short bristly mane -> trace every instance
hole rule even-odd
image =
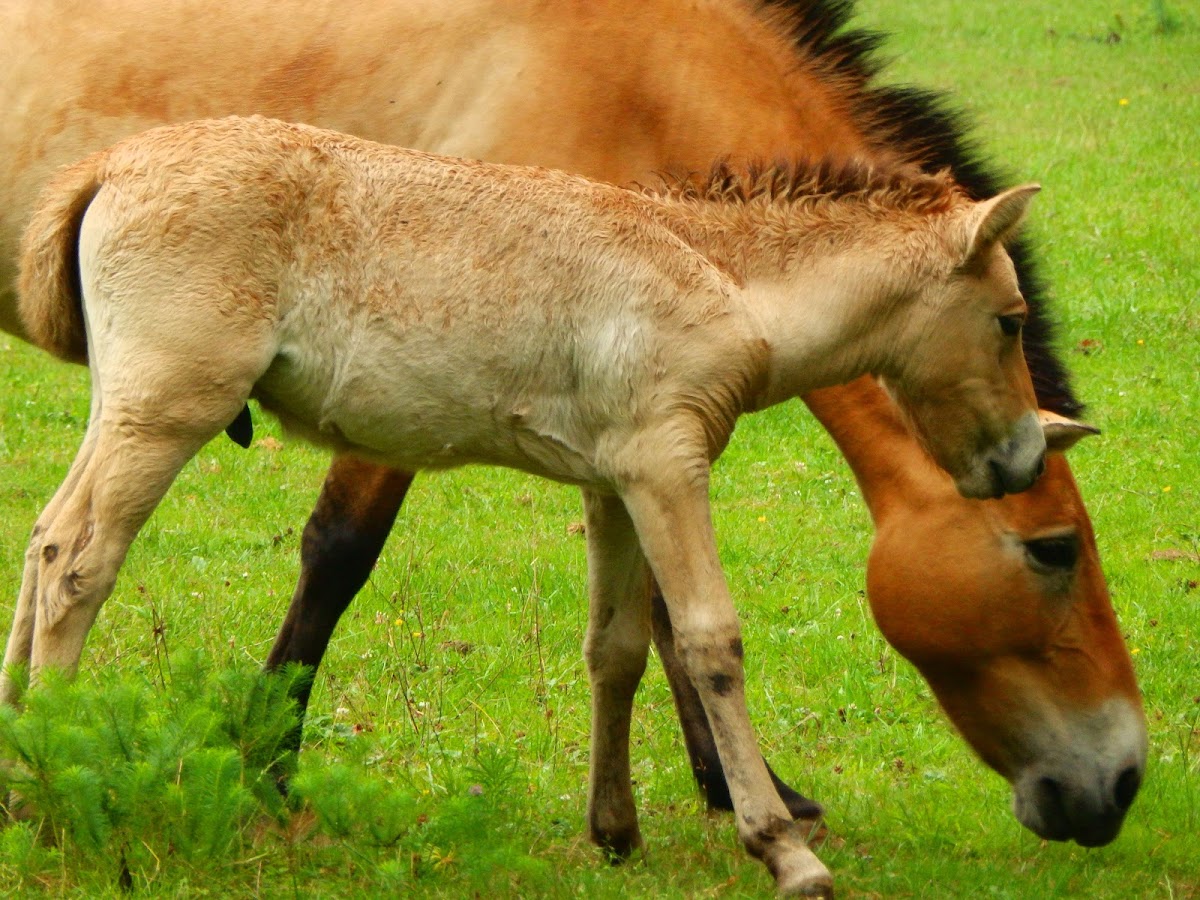
[[[877,31],[847,27],[855,12],[853,0],[760,0],[759,13],[763,20],[791,39],[799,61],[819,73],[825,84],[840,86],[846,110],[876,151],[895,156],[929,171],[950,170],[956,182],[975,200],[996,194],[1011,179],[978,151],[965,115],[954,107],[943,93],[909,85],[879,84],[877,78],[887,62],[877,53],[887,36]],[[1030,307],[1022,344],[1041,406],[1070,417],[1080,414],[1084,407],[1073,392],[1068,375],[1053,346],[1054,328],[1046,308],[1045,285],[1038,274],[1028,238],[1019,237],[1007,246],[1016,267],[1021,289]]]
[[[796,160],[735,166],[721,160],[705,173],[676,177],[664,176],[663,184],[647,192],[663,200],[697,204],[712,203],[746,205],[761,203],[817,204],[826,201],[854,200],[865,205],[929,215],[945,212],[967,196],[946,170],[930,175],[913,166],[883,167],[861,159],[841,160],[824,159],[819,161]]]
[[[642,191],[658,204],[663,223],[738,281],[800,264],[814,247],[825,253],[835,244],[846,248],[863,240],[866,223],[895,223],[941,215],[971,201],[947,171],[929,175],[914,166],[876,165],[868,159],[826,159],[818,161],[798,160],[736,165],[721,160],[703,174],[663,175],[661,185]],[[914,264],[942,258],[937,254],[912,254]]]

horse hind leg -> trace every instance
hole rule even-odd
[[[354,596],[366,582],[393,525],[400,506],[414,477],[412,473],[388,469],[348,456],[335,458],[315,507],[305,527],[301,544],[301,572],[289,609],[265,664],[268,671],[295,661],[316,668],[324,654],[336,623]]]
[[[414,477],[412,473],[389,469],[348,456],[338,456],[332,464],[315,507],[304,530],[301,545],[301,573],[287,613],[264,667],[269,671],[297,662],[316,671],[342,614],[368,578],[390,532],[403,499]],[[311,693],[311,679],[303,679],[294,695],[302,719]],[[299,728],[292,738],[292,749],[299,750],[301,736]]]
[[[17,668],[27,668],[31,662],[34,629],[36,620],[38,572],[43,537],[49,523],[55,519],[59,510],[74,490],[93,452],[98,432],[99,412],[99,396],[93,392],[92,409],[84,439],[63,483],[39,516],[34,526],[26,553],[22,580],[0,675],[0,703],[11,706],[18,704],[22,680],[17,677]]]
[[[93,449],[65,495],[54,504],[28,560],[27,577],[33,576],[32,598],[36,608],[31,650],[31,674],[50,667],[74,673],[87,635],[103,603],[111,593],[128,548],[185,463],[223,426],[223,422],[204,432],[183,434],[120,427],[101,421]]]
[[[111,589],[130,545],[183,466],[209,440],[219,434],[243,408],[254,381],[253,362],[237,369],[227,360],[205,355],[203,346],[175,348],[172,353],[153,353],[162,346],[152,329],[138,341],[127,338],[140,333],[136,327],[117,328],[110,322],[104,341],[89,341],[93,389],[92,417],[89,422],[90,450],[81,454],[61,493],[47,511],[30,564],[36,584],[32,591],[34,622],[30,656],[32,677],[48,665],[74,673],[88,632]],[[233,356],[248,346],[231,338],[215,345]],[[205,360],[207,368],[193,363]]]

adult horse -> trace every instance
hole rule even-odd
[[[37,192],[56,167],[148,126],[203,116],[253,112],[317,124],[396,144],[497,161],[548,165],[615,182],[648,181],[662,170],[706,170],[715,158],[864,157],[953,170],[956,179],[979,198],[995,193],[997,179],[964,146],[961,128],[936,95],[874,84],[876,35],[844,30],[850,8],[843,2],[707,0],[682,9],[670,0],[615,0],[602,4],[471,1],[439,7],[408,1],[285,0],[166,5],[150,0],[8,2],[0,13],[0,103],[8,116],[0,137],[0,240],[0,321],[19,335],[13,302],[16,242]],[[874,383],[861,382],[804,397],[850,461],[877,526],[866,578],[873,613],[886,638],[921,671],[953,722],[984,761],[1013,784],[1015,813],[1026,826],[1046,837],[1100,845],[1114,838],[1139,785],[1145,757],[1145,725],[1131,663],[1112,612],[1088,518],[1064,457],[1051,453],[1046,474],[1030,492],[986,503],[962,500],[905,431],[896,411]],[[337,456],[303,539],[301,580],[268,664],[320,662],[338,618],[371,570],[413,476]],[[1080,410],[1050,346],[1029,248],[1019,241],[1011,250],[1031,312],[1023,341],[1041,406],[1070,417]],[[670,624],[658,605],[654,634],[669,675],[697,776],[714,806],[729,802],[702,709],[674,654]],[[9,651],[25,656],[33,622],[16,621]],[[813,816],[819,810],[780,785],[795,816]]]

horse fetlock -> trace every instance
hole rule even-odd
[[[766,860],[774,848],[787,843],[789,839],[797,839],[803,845],[803,840],[795,830],[791,820],[774,814],[765,816],[765,824],[760,824],[761,819],[752,815],[739,818],[738,830],[739,836],[747,850],[754,858]]]

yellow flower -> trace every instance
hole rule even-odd
[[[1164,486],[1163,489],[1162,489],[1164,493],[1169,492],[1172,490],[1172,486],[1168,485],[1169,486]]]
[[[765,523],[767,520],[765,515],[761,516],[759,516],[757,520],[760,523]]]
[[[1119,99],[1119,105],[1123,106],[1127,106],[1129,104],[1129,100],[1126,98],[1123,98]]]

